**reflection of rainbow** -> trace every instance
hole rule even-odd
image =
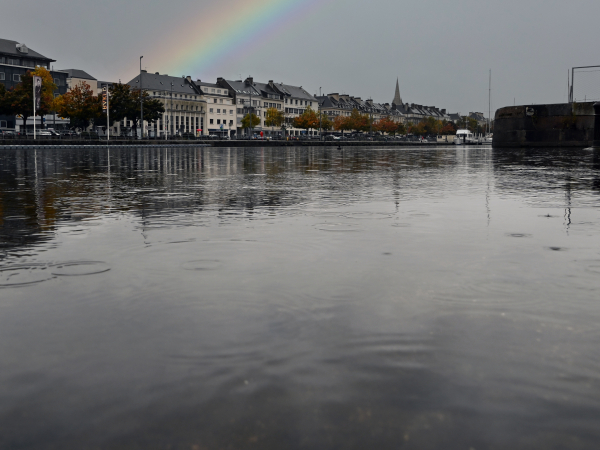
[[[216,2],[218,6],[203,9],[199,18],[196,12],[194,18],[178,26],[181,31],[172,42],[176,42],[175,47],[172,43],[169,49],[161,50],[161,54],[170,55],[159,64],[171,72],[192,74],[209,69],[222,60],[235,58],[237,56],[257,49],[260,44],[277,33],[281,33],[286,27],[314,12],[316,8],[325,4],[331,0],[233,0]],[[177,49],[174,53],[173,48]]]

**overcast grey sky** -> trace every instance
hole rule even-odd
[[[394,0],[327,0],[299,20],[273,19],[286,23],[282,30],[272,23],[273,33],[253,42],[251,32],[241,39],[237,51],[217,62],[189,73],[168,73],[169,48],[189,48],[190,72],[196,56],[186,37],[194,38],[194,27],[214,27],[224,39],[232,32],[231,21],[224,21],[215,15],[205,14],[217,5],[224,8],[239,6],[240,0],[127,0],[1,0],[0,37],[22,42],[37,51],[56,60],[56,69],[80,68],[100,79],[129,81],[138,72],[140,54],[144,56],[144,66],[148,71],[190,76],[214,82],[217,76],[234,79],[251,75],[259,81],[273,80],[301,86],[313,93],[341,92],[381,102],[391,102],[397,76],[404,101],[445,108],[453,112],[488,111],[488,70],[492,70],[492,105],[494,109],[507,105],[567,101],[567,69],[573,66],[600,64],[599,37],[600,0],[504,0],[500,1],[460,0],[423,0],[406,2]],[[600,95],[600,73],[595,73],[599,88],[589,84],[587,96]],[[299,3],[303,0],[280,0]]]

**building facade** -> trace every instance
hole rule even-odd
[[[134,89],[141,89],[148,92],[150,98],[157,99],[163,103],[165,112],[159,120],[154,123],[144,122],[144,130],[150,137],[158,137],[175,136],[190,133],[194,135],[206,134],[206,111],[207,103],[199,86],[193,82],[190,76],[184,77],[174,77],[156,72],[152,74],[142,70],[142,73],[127,83]],[[118,134],[130,134],[133,124],[131,120],[124,119],[118,126]]]
[[[67,89],[67,73],[60,71],[54,71],[51,64],[56,61],[47,57],[29,48],[24,44],[12,40],[0,39],[0,83],[4,84],[7,90],[14,88],[21,80],[21,76],[29,71],[33,71],[37,67],[43,67],[50,72],[58,89],[53,93],[56,96],[66,93]],[[0,116],[0,129],[11,129],[22,132],[26,129],[33,128],[34,122],[34,117],[28,118],[27,123],[23,125],[23,120],[14,116]],[[41,128],[48,126],[63,122],[54,114],[50,114],[43,117],[36,117],[37,126]]]

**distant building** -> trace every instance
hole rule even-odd
[[[388,103],[383,104],[375,102],[371,99],[363,100],[359,97],[354,97],[349,95],[336,93],[332,93],[327,95],[319,97],[320,110],[329,116],[332,120],[338,116],[350,116],[354,109],[363,114],[368,114],[375,122],[385,117],[389,118],[398,123],[404,122],[405,118],[401,112],[395,109]]]
[[[468,117],[476,120],[479,126],[483,126],[482,127],[487,125],[488,121],[485,117],[484,113],[480,112],[469,112]]]
[[[53,93],[56,96],[63,94],[67,91],[67,73],[60,71],[53,71],[51,64],[56,61],[47,57],[29,48],[24,44],[12,40],[0,39],[0,83],[4,84],[7,90],[14,88],[21,80],[21,76],[39,66],[46,68],[50,72],[58,89]],[[13,116],[0,116],[0,128],[5,129],[14,129],[18,131],[23,131],[23,121]],[[43,117],[37,116],[38,126],[50,125],[61,126],[69,122],[57,118],[55,114],[50,114]],[[33,128],[33,117],[27,119],[26,128]]]
[[[416,124],[428,119],[430,117],[442,121],[451,121],[450,115],[447,113],[446,109],[440,109],[434,106],[425,106],[413,103],[405,103],[401,100],[399,85],[399,80],[397,79],[395,94],[392,104],[392,108],[402,114],[405,118],[405,122]]]

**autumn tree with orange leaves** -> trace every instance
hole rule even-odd
[[[383,133],[394,134],[397,132],[398,124],[388,117],[383,117],[373,124],[375,130]]]
[[[28,118],[34,116],[33,103],[33,76],[38,76],[42,78],[42,83],[40,108],[34,115],[43,116],[54,110],[54,92],[57,88],[52,76],[48,70],[40,66],[33,71],[28,71],[21,76],[21,82],[13,88],[6,92],[5,97],[6,109],[12,114],[20,116],[23,120],[24,128]]]
[[[92,121],[100,117],[101,113],[101,107],[97,97],[94,93],[89,84],[82,82],[74,87],[65,94],[56,98],[56,112],[62,117],[69,118],[72,126],[77,129],[84,130],[89,126]]]

